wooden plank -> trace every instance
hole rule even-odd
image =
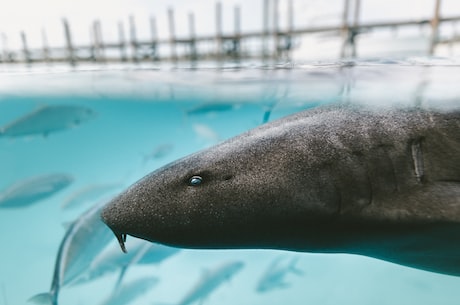
[[[420,25],[429,25],[431,19],[421,19],[419,20],[389,22],[376,22],[363,24],[359,24],[358,30],[363,31],[370,31],[376,29],[391,29],[395,26],[402,27],[408,27]],[[343,28],[340,26],[320,26],[318,27],[299,28],[292,30],[292,35],[299,35],[316,33],[339,32]],[[257,31],[247,31],[249,32],[239,34],[241,39],[255,38],[259,38],[263,37],[263,32]],[[215,35],[204,35],[196,38],[196,42],[209,42],[215,40]],[[449,21],[460,21],[460,16],[456,17],[440,18],[440,22]],[[189,43],[190,39],[188,38],[176,38],[175,43]],[[236,38],[234,34],[223,34],[221,38],[224,40]],[[161,44],[166,44],[170,42],[170,39],[157,40]],[[288,31],[278,31],[280,36],[287,35],[290,33]],[[150,41],[139,42],[139,45],[146,45],[150,43]],[[110,44],[106,44],[107,47]]]

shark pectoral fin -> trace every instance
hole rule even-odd
[[[433,181],[422,185],[419,189],[404,193],[394,195],[390,195],[382,199],[382,204],[378,204],[383,208],[378,212],[385,214],[389,217],[393,217],[400,214],[401,216],[410,215],[406,220],[421,223],[431,223],[435,222],[442,223],[456,223],[460,224],[460,181],[449,180],[443,181]],[[401,209],[399,203],[404,202],[404,207],[409,207],[409,209]]]
[[[455,222],[460,224],[460,181],[455,181],[438,181],[425,188],[423,192],[418,196],[421,203],[425,200],[424,207],[431,207],[435,206],[439,208],[430,210],[430,216],[434,218],[443,219],[447,221]],[[439,211],[439,215],[435,214]]]
[[[444,256],[442,253],[436,254],[426,254],[421,251],[419,251],[423,253],[417,254],[410,254],[404,255],[404,254],[383,258],[388,261],[398,264],[414,268],[437,273],[456,276],[460,276],[460,256],[449,256],[450,254],[446,253]]]
[[[406,211],[390,210],[389,216],[396,212],[404,219],[405,224],[388,231],[388,235],[384,241],[380,240],[380,245],[374,245],[376,251],[368,255],[398,264],[428,271],[451,275],[460,276],[460,181],[445,181],[427,182],[419,191],[388,200],[387,203],[394,202],[403,202],[413,210]]]
[[[38,305],[53,305],[53,297],[51,293],[45,292],[46,293],[42,293],[35,295],[28,299],[28,302],[34,303]]]

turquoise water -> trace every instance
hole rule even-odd
[[[268,121],[306,109],[332,103],[372,104],[376,107],[389,105],[431,107],[450,107],[459,103],[460,66],[456,62],[439,59],[414,59],[400,61],[368,61],[270,67],[203,67],[199,69],[171,68],[151,69],[147,67],[82,67],[76,70],[54,69],[11,71],[0,74],[0,126],[4,127],[25,115],[46,106],[71,105],[90,109],[95,114],[88,119],[74,122],[61,130],[44,134],[35,125],[36,135],[0,137],[0,190],[31,177],[62,172],[73,177],[73,183],[51,196],[23,207],[13,208],[0,208],[0,227],[2,234],[0,269],[0,304],[27,304],[28,299],[38,293],[48,291],[51,283],[56,255],[67,224],[100,200],[106,200],[146,174],[171,161],[214,144]],[[127,284],[145,277],[154,277],[159,280],[137,298],[132,290],[132,304],[177,304],[202,278],[223,264],[236,261],[243,262],[244,266],[209,294],[204,304],[400,304],[458,304],[460,278],[421,271],[365,257],[338,254],[332,255],[263,250],[181,250],[159,264],[133,265],[129,267],[122,282]],[[102,304],[111,294],[119,273],[112,272],[94,280],[62,287],[59,297],[59,304]],[[257,284],[268,268],[279,259],[284,267],[292,262],[300,272],[287,272],[282,280],[283,285],[262,293],[256,291]],[[63,208],[63,204],[91,187],[93,192],[89,192],[71,208]],[[122,253],[113,237],[107,247]],[[128,252],[134,239],[128,236]]]

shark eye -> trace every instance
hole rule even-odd
[[[189,181],[189,185],[192,186],[199,186],[202,182],[202,177],[198,176],[192,176]]]

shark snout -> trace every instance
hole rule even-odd
[[[119,243],[121,249],[124,253],[128,253],[126,248],[125,245],[127,234],[124,232],[120,213],[117,212],[117,207],[114,202],[110,202],[101,210],[101,219],[111,230],[114,234]]]

